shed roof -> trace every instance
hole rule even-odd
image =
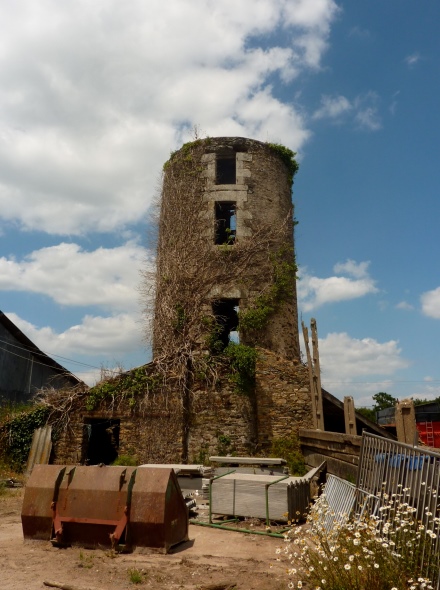
[[[60,364],[50,357],[35,345],[11,320],[0,310],[0,323],[14,338],[20,344],[30,353],[35,356],[39,363],[43,364],[50,367],[56,372],[61,374],[74,385],[82,383],[82,381]],[[0,341],[0,347],[2,344]]]

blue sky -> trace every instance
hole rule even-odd
[[[440,175],[438,162],[440,127],[438,99],[440,44],[437,28],[440,4],[426,1],[238,0],[176,0],[160,1],[74,0],[0,0],[0,308],[43,350],[90,384],[99,376],[99,368],[134,367],[149,359],[139,288],[141,271],[154,263],[147,213],[159,187],[162,164],[172,151],[191,138],[194,125],[202,136],[238,135],[285,144],[298,152],[300,167],[294,187],[300,316],[308,326],[313,316],[318,322],[323,386],[337,396],[354,395],[357,405],[371,405],[371,395],[384,390],[400,398],[411,396],[431,399],[440,395],[439,343],[440,319],[440,275],[437,261]]]

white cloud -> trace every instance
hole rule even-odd
[[[268,82],[275,73],[288,81],[307,68],[317,68],[326,47],[330,26],[338,10],[334,0],[248,0],[215,2],[211,0],[178,0],[122,3],[115,0],[78,0],[68,3],[0,0],[2,19],[0,26],[0,73],[2,122],[0,128],[0,216],[4,221],[54,234],[84,234],[90,231],[113,231],[141,219],[150,203],[161,167],[171,150],[188,138],[190,128],[197,123],[209,135],[237,133],[266,140],[276,138],[298,151],[309,135],[303,115],[292,105],[276,99]],[[278,46],[281,28],[291,45]]]
[[[409,55],[405,57],[404,61],[410,68],[417,64],[420,60],[421,56],[419,52],[415,52],[415,53]]]
[[[94,384],[100,376],[100,369],[85,369],[81,362],[71,362],[67,359],[79,359],[85,356],[95,358],[98,364],[102,362],[106,367],[110,358],[115,364],[132,352],[138,352],[143,346],[142,325],[136,315],[123,313],[107,317],[86,315],[80,324],[72,326],[62,332],[57,332],[48,326],[39,327],[23,319],[14,313],[6,312],[7,317],[38,347],[49,356],[53,358],[63,366],[68,365],[72,372],[89,384]],[[148,356],[145,352],[145,363]]]
[[[359,110],[356,114],[355,119],[361,129],[364,129],[372,131],[376,131],[380,129],[382,125],[378,113],[377,108],[373,107],[367,107]]]
[[[353,108],[349,100],[345,97],[341,95],[335,96],[334,97],[325,95],[321,99],[321,106],[313,115],[313,119],[329,118],[334,119],[339,118],[343,114],[349,111]]]
[[[371,404],[371,396],[379,391],[389,391],[393,384],[387,376],[393,375],[397,370],[408,368],[409,362],[401,356],[402,351],[398,346],[398,342],[394,340],[382,343],[372,338],[355,339],[351,337],[346,333],[329,333],[326,337],[319,340],[320,362],[322,370],[322,383],[324,388],[338,396],[351,395],[355,396],[357,406]]]
[[[334,271],[340,274],[348,274],[354,277],[334,276],[322,279],[308,274],[306,269],[300,273],[301,280],[297,283],[299,306],[304,312],[308,312],[328,303],[332,303],[354,299],[379,292],[375,285],[375,281],[369,276],[367,271],[369,262],[365,262],[357,263],[352,260],[348,260],[344,263],[335,264]]]
[[[368,278],[368,268],[370,264],[370,261],[365,261],[358,263],[352,259],[348,259],[343,263],[338,263],[334,265],[333,269],[336,273],[347,274],[352,276],[358,279]]]
[[[134,242],[129,242],[121,246],[113,248],[99,248],[91,252],[83,250],[80,246],[74,243],[64,243],[34,251],[23,259],[18,261],[12,258],[0,257],[0,291],[24,291],[46,295],[59,304],[70,306],[85,306],[96,305],[102,308],[120,311],[137,310],[139,306],[139,297],[140,271],[146,269],[148,265],[146,251]]]
[[[105,358],[122,351],[125,353],[136,350],[140,345],[142,339],[141,324],[134,314],[119,314],[107,317],[85,315],[80,324],[72,326],[66,330],[58,333],[48,326],[40,328],[31,323],[24,320],[14,313],[5,313],[11,321],[18,326],[28,338],[49,356],[54,355],[68,356],[73,355],[96,355]]]
[[[371,32],[367,29],[363,29],[359,26],[355,26],[351,28],[349,32],[349,36],[352,37],[363,39],[367,39],[371,37]]]
[[[422,311],[426,316],[431,317],[435,319],[440,319],[440,287],[437,287],[436,289],[426,292],[421,295],[421,299]]]
[[[413,305],[412,305],[405,301],[400,301],[396,306],[397,309],[409,311],[414,309]]]
[[[344,116],[350,115],[349,121],[355,125],[359,129],[369,131],[377,131],[382,127],[377,105],[378,99],[377,94],[370,91],[365,94],[356,96],[351,102],[346,96],[338,95],[333,96],[325,95],[321,96],[321,106],[312,114],[312,119],[318,120],[323,119],[328,119],[334,122],[341,122]]]

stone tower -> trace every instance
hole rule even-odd
[[[292,188],[293,177],[297,169],[293,152],[282,146],[238,137],[221,137],[197,140],[184,146],[173,154],[165,165],[159,227],[155,315],[153,335],[153,352],[155,358],[168,353],[182,353],[190,349],[223,348],[230,340],[253,346],[260,346],[285,358],[300,361],[296,292],[296,270],[294,254]]]

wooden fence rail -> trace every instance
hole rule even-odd
[[[323,461],[327,461],[327,472],[345,479],[355,482],[357,474],[362,438],[361,436],[307,429],[299,429],[299,436],[302,452],[304,456],[306,464],[309,468],[318,467]]]

